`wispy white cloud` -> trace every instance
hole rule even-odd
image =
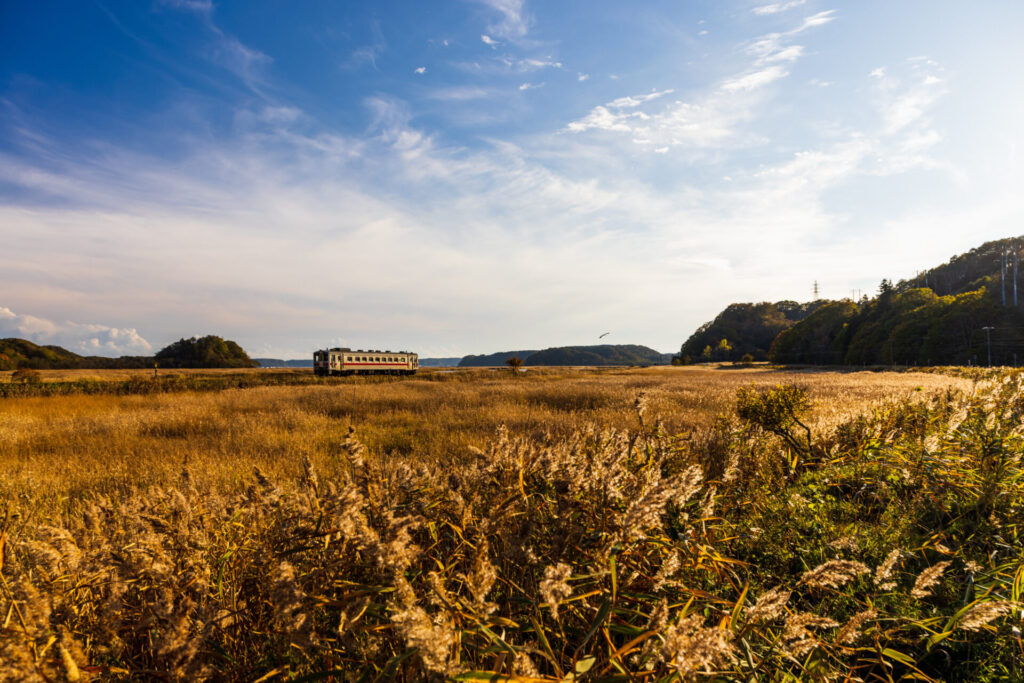
[[[896,133],[922,121],[925,114],[937,100],[947,92],[941,73],[934,62],[926,61],[911,61],[908,74],[901,76],[892,75],[886,68],[875,69],[870,75],[876,79],[878,93],[877,102],[886,124],[886,133]]]
[[[806,18],[799,28],[796,29],[794,33],[824,25],[832,21],[836,18],[836,10],[825,10]]]
[[[756,7],[751,11],[755,14],[760,15],[768,15],[780,13],[804,5],[808,0],[789,0],[791,1],[780,3],[773,3]]]
[[[797,45],[792,45],[780,49],[764,57],[764,62],[777,62],[781,61],[792,62],[803,56],[804,52],[803,46]]]
[[[428,93],[427,98],[442,101],[466,101],[482,99],[490,97],[493,93],[491,89],[474,86],[462,86],[458,87],[453,87],[437,89]]]
[[[528,32],[530,21],[524,11],[523,0],[477,0],[499,14],[499,20],[489,25],[487,30],[492,34],[507,39],[515,39],[523,37]]]
[[[200,13],[209,13],[214,10],[212,0],[159,0],[159,4],[163,6],[185,11],[190,11]]]
[[[721,89],[726,92],[747,91],[756,89],[787,76],[788,72],[780,66],[771,66],[766,68],[741,75],[727,80],[721,85]]]
[[[629,119],[649,119],[646,114],[635,112],[627,113],[610,111],[606,106],[597,106],[583,118],[569,123],[567,128],[570,132],[579,133],[592,129],[608,131],[627,132],[632,132],[634,128]]]
[[[500,43],[489,36],[489,35],[483,34],[481,36],[481,41],[491,47],[495,47],[500,44]]]
[[[630,96],[621,97],[609,102],[607,106],[620,109],[627,108],[635,108],[645,103],[659,98],[674,92],[673,88],[660,91],[654,91],[650,93],[642,95]]]
[[[588,80],[590,78],[589,74],[583,73],[578,73],[578,75],[577,79],[579,82],[583,82]]]
[[[369,65],[375,68],[377,59],[383,51],[384,46],[379,44],[361,46],[352,51],[347,60],[340,66],[344,69],[357,69],[365,65]]]
[[[562,69],[563,65],[561,62],[550,59],[545,59],[525,58],[516,60],[505,60],[509,66],[513,66],[522,71],[549,68]]]
[[[421,66],[414,69],[414,73],[419,74],[421,75],[426,73],[427,70],[425,66]]]
[[[247,46],[235,37],[223,31],[214,19],[214,6],[211,0],[157,0],[161,6],[181,11],[192,12],[200,16],[202,22],[213,37],[207,49],[207,57],[213,62],[233,73],[253,91],[262,95],[264,84],[264,69],[274,61],[270,56],[257,49]]]
[[[82,355],[146,355],[153,351],[152,346],[132,328],[118,328],[100,324],[78,323],[69,321],[57,322],[44,318],[23,314],[18,314],[6,307],[0,305],[0,337],[10,337],[23,338],[42,345],[57,345]]]
[[[297,108],[289,106],[266,106],[258,111],[257,116],[261,121],[272,124],[289,124],[295,122],[302,116],[302,112]]]
[[[258,90],[263,82],[263,69],[273,61],[271,57],[258,50],[250,48],[233,37],[222,34],[219,41],[212,47],[211,56],[213,60],[235,74],[252,89]]]

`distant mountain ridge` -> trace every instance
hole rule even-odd
[[[260,367],[267,368],[313,368],[313,358],[305,359],[293,359],[255,358],[254,361],[258,363]]]
[[[618,366],[663,364],[668,362],[666,355],[648,347],[639,345],[594,345],[592,346],[577,346],[555,347],[539,350],[506,351],[480,355],[468,355],[459,363],[459,367],[494,367],[504,365],[509,358],[517,357],[524,361],[525,366]]]
[[[446,358],[419,358],[419,367],[455,367],[459,365],[463,357],[448,357]]]
[[[573,346],[550,348],[539,351],[525,359],[525,365],[530,366],[612,366],[653,365],[663,363],[663,354],[646,346],[638,345],[594,345],[592,346]]]
[[[509,358],[517,357],[525,361],[531,356],[537,352],[537,350],[520,350],[516,351],[509,351],[497,352],[489,354],[473,355],[464,356],[458,363],[458,367],[492,367],[504,365]]]

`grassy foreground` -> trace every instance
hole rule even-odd
[[[411,380],[130,395],[69,395],[4,399],[0,410],[0,680],[443,680],[1019,680],[1024,677],[1021,604],[1024,587],[1022,440],[1024,432],[1024,377],[1011,371],[979,381],[936,374],[812,373],[689,369],[586,372],[545,371],[517,379],[485,372],[429,375]],[[770,386],[802,384],[813,407],[802,419],[812,438],[790,420],[775,421],[775,433],[736,416],[737,389],[759,408],[770,407]]]

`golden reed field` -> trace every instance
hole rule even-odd
[[[6,495],[62,496],[174,482],[186,462],[220,485],[244,487],[255,465],[272,476],[293,477],[301,472],[304,457],[318,467],[335,467],[343,456],[341,446],[351,425],[371,457],[446,464],[464,462],[471,447],[485,448],[502,425],[517,436],[567,435],[587,425],[628,430],[638,427],[632,403],[644,391],[649,409],[674,434],[707,428],[718,415],[731,413],[739,386],[795,382],[806,387],[815,405],[808,418],[816,425],[828,429],[886,399],[967,386],[969,381],[936,374],[855,372],[850,374],[689,367],[628,370],[531,370],[514,379],[507,371],[463,370],[456,372],[424,371],[409,379],[344,378],[317,385],[275,386],[207,392],[134,395],[79,395],[8,399],[0,403],[0,488]],[[43,381],[93,379],[108,381],[152,377],[152,371],[126,370],[94,371],[42,371]],[[173,371],[198,376],[235,375],[238,371]],[[308,378],[309,370],[293,370],[287,374]]]
[[[758,366],[625,369],[533,369],[517,377],[505,370],[425,371],[413,378],[314,380],[308,371],[203,372],[153,378],[144,371],[44,371],[41,384],[0,397],[0,680],[335,681],[437,680],[548,681],[1024,680],[1022,626],[1024,483],[1021,467],[1024,379],[1015,371],[858,372],[788,371]]]

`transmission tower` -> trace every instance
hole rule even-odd
[[[813,290],[814,300],[817,301],[819,297],[819,285],[817,281],[815,280],[813,284]]]

